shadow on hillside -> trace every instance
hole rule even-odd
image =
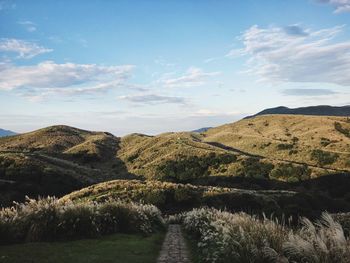
[[[76,190],[98,183],[118,179],[140,179],[140,177],[129,172],[124,162],[117,157],[120,149],[120,141],[114,139],[105,143],[107,145],[98,145],[101,151],[92,154],[85,152],[79,152],[74,154],[68,153],[46,152],[42,151],[12,152],[9,154],[3,153],[0,157],[0,207],[13,205],[13,201],[20,202],[24,201],[26,196],[33,198],[37,198],[40,196],[52,196],[61,197]]]
[[[326,211],[333,213],[350,212],[350,173],[344,173],[342,174],[331,174],[301,182],[295,183],[289,183],[271,180],[236,177],[220,177],[218,176],[194,180],[190,183],[197,185],[228,187],[242,189],[258,190],[255,194],[253,193],[226,193],[216,196],[210,196],[206,197],[205,204],[208,206],[237,212],[242,211],[255,214],[265,213],[267,215],[272,215],[282,218],[292,216],[294,223],[297,223],[299,216],[305,216],[311,219],[319,218],[322,212]],[[293,195],[279,190],[286,190],[295,192]],[[269,192],[260,192],[259,190],[278,190]]]
[[[321,192],[333,198],[344,198],[350,202],[350,173],[337,173],[335,174],[330,174],[299,182],[291,183],[269,179],[260,179],[240,177],[215,176],[204,178],[200,178],[190,181],[189,183],[196,185],[225,187],[254,190],[286,190],[309,193],[316,192]]]

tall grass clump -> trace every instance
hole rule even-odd
[[[243,213],[237,213],[233,214],[228,212],[206,208],[199,208],[168,219],[171,221],[182,221],[185,231],[197,240],[197,250],[202,262],[219,262],[221,263],[232,262],[300,262],[316,263],[350,262],[350,245],[349,240],[345,238],[341,226],[333,220],[329,214],[324,213],[321,220],[315,223],[311,222],[305,218],[301,219],[302,223],[302,227],[296,230],[278,221],[265,218],[260,218]]]
[[[331,262],[344,263],[350,262],[350,242],[345,236],[342,227],[339,223],[335,222],[331,215],[327,213],[323,213],[321,219],[315,223],[313,223],[309,220],[305,218],[302,218],[302,228],[297,233],[289,235],[288,239],[284,244],[284,251],[288,258],[293,262],[325,263]]]
[[[31,199],[27,199],[25,203],[20,204],[16,203],[13,207],[0,209],[0,242],[4,244],[18,242],[31,241],[65,240],[70,239],[96,237],[107,234],[116,233],[134,233],[149,234],[163,227],[164,223],[160,210],[154,206],[123,202],[119,201],[107,201],[103,203],[99,203],[89,202],[76,204],[68,200],[62,201],[52,197],[35,200]]]

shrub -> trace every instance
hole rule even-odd
[[[318,149],[311,151],[311,159],[316,161],[319,165],[327,165],[332,164],[338,159],[339,155],[335,153],[326,152]]]
[[[310,179],[311,171],[306,165],[300,166],[295,166],[291,164],[287,163],[289,164],[281,164],[276,167],[272,170],[270,174],[270,178],[276,179],[283,180],[290,182],[302,181],[303,180]]]
[[[329,145],[331,142],[328,138],[326,138],[322,137],[320,143],[321,145],[325,147]]]
[[[220,165],[226,165],[234,162],[238,159],[235,155],[231,154],[219,154],[212,153],[202,156],[185,156],[181,155],[177,157],[177,160],[169,160],[164,163],[157,168],[157,175],[158,179],[170,180],[177,182],[186,182],[192,179],[204,177],[208,176],[210,168],[218,169]]]
[[[286,150],[293,149],[294,145],[292,144],[278,144],[277,147],[278,150]]]
[[[274,166],[273,164],[260,162],[259,159],[255,158],[249,158],[243,161],[242,162],[242,166],[238,171],[238,175],[246,177],[257,178],[268,178],[269,174],[273,168]]]
[[[336,130],[344,135],[349,138],[350,138],[350,130],[342,127],[342,126],[339,122],[335,122],[334,124],[335,130]]]

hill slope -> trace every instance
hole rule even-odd
[[[23,199],[25,194],[30,196],[45,195],[55,195],[59,196],[88,185],[99,182],[111,179],[126,178],[130,177],[122,162],[116,158],[116,154],[119,149],[120,139],[110,134],[102,132],[90,132],[66,126],[53,126],[32,132],[14,136],[0,138],[0,187],[3,194],[0,199],[0,205],[7,203],[12,200],[16,200]]]
[[[241,176],[261,178],[272,178],[280,180],[302,180],[334,172],[345,172],[350,170],[350,164],[349,160],[350,154],[350,124],[346,118],[338,117],[326,117],[283,115],[271,115],[252,118],[214,128],[200,134],[187,132],[177,133],[167,133],[156,136],[149,136],[137,134],[126,136],[121,139],[121,149],[118,153],[118,157],[124,162],[130,172],[145,178],[168,180],[176,182],[190,182],[194,179],[210,176]]]
[[[302,215],[310,217],[316,217],[324,210],[335,212],[344,211],[349,211],[350,207],[350,202],[346,197],[347,191],[350,181],[349,176],[344,176],[338,175],[335,180],[332,180],[333,176],[329,176],[326,183],[309,181],[307,187],[302,185],[288,186],[295,189],[287,190],[248,190],[224,187],[202,186],[196,186],[189,184],[180,184],[165,182],[154,181],[124,180],[117,180],[96,184],[64,196],[61,200],[72,200],[75,202],[81,202],[90,201],[101,202],[112,199],[142,202],[155,205],[166,213],[176,213],[191,209],[195,207],[206,206],[235,211],[244,211],[269,214],[290,216],[288,215]],[[340,180],[346,186],[335,188],[337,196],[320,187]]]
[[[340,106],[340,107],[324,105],[320,105],[318,106],[314,106],[295,108],[290,108],[282,106],[266,109],[256,114],[251,116],[247,116],[246,118],[250,118],[262,115],[279,114],[300,115],[305,115],[326,116],[350,116],[350,106]]]
[[[190,183],[206,185],[215,184],[223,186],[233,183],[226,178],[234,177],[256,179],[273,179],[286,182],[297,182],[332,173],[350,172],[350,123],[348,118],[342,117],[291,115],[263,115],[214,128],[202,133],[190,132],[166,133],[155,136],[149,136],[141,134],[133,134],[120,138],[104,132],[90,132],[66,126],[55,126],[16,136],[0,138],[0,187],[3,193],[1,203],[7,203],[11,200],[18,200],[26,194],[31,196],[52,194],[60,196],[74,190],[93,184],[114,179],[128,179],[133,178],[158,180],[179,183]],[[260,186],[245,181],[243,186],[247,189],[259,188]],[[241,187],[237,179],[234,187]]]
[[[340,170],[350,170],[350,123],[348,118],[340,117],[310,116],[294,115],[264,115],[249,119],[245,119],[234,123],[225,125],[208,130],[204,135],[204,141],[218,143],[221,145],[247,153],[257,155],[270,160],[280,160],[306,164],[310,166]]]

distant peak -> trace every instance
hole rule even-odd
[[[295,108],[289,108],[284,106],[280,106],[273,108],[264,109],[264,110],[257,113],[257,114],[245,117],[245,119],[251,118],[262,115],[279,114],[303,115],[326,116],[350,116],[350,105],[342,106],[319,105],[316,106],[312,106]]]

